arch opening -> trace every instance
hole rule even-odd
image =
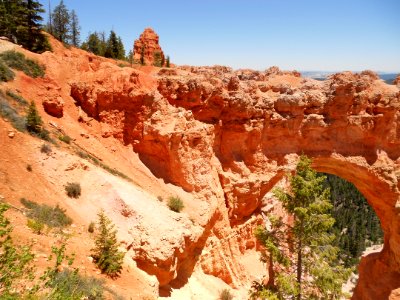
[[[400,275],[398,271],[400,265],[396,253],[400,244],[399,217],[396,205],[399,195],[398,189],[387,179],[379,164],[379,155],[373,166],[359,157],[318,157],[313,160],[313,168],[319,172],[331,174],[344,179],[353,184],[358,191],[363,195],[376,214],[379,219],[383,233],[383,247],[381,251],[372,253],[362,257],[358,265],[359,278],[353,294],[352,299],[388,299],[400,290]]]

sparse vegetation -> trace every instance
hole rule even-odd
[[[18,111],[7,101],[0,95],[0,116],[9,121],[13,127],[17,130],[23,133],[26,129],[26,121],[24,117],[19,115]]]
[[[15,246],[11,236],[12,228],[8,219],[4,215],[8,208],[7,204],[0,203],[0,289],[1,299],[16,299],[17,296],[24,296],[22,292],[16,293],[16,289],[20,280],[25,279],[31,280],[34,276],[33,270],[31,265],[34,257],[29,246],[24,245],[20,246]]]
[[[26,118],[26,128],[31,134],[36,136],[44,140],[49,141],[51,140],[49,134],[49,133],[43,126],[43,122],[36,108],[36,104],[32,101],[29,106],[28,111]]]
[[[7,90],[6,93],[6,95],[10,97],[18,103],[23,106],[25,106],[29,104],[27,100],[26,100],[22,97],[21,96],[16,94],[10,90]]]
[[[81,194],[81,188],[80,184],[76,182],[71,182],[73,183],[67,183],[67,185],[65,187],[66,192],[69,197],[74,198],[79,198],[79,197]]]
[[[32,167],[29,163],[26,167],[27,171],[32,172]]]
[[[181,212],[184,207],[183,201],[182,201],[180,197],[176,196],[171,196],[173,197],[170,197],[167,204],[170,210],[171,210],[175,212]]]
[[[71,140],[72,140],[71,137],[70,137],[67,135],[61,135],[57,138],[59,138],[59,140],[67,144],[70,144]]]
[[[111,221],[105,214],[105,213],[102,209],[98,215],[98,233],[95,240],[95,247],[92,251],[92,256],[95,263],[102,272],[112,278],[118,277],[121,272],[124,254],[118,250],[120,244],[117,240],[116,233],[118,232],[114,229],[115,225]]]
[[[113,297],[113,299],[120,299],[122,298],[109,288],[105,287],[104,281],[91,277],[84,276],[79,274],[79,270],[71,267],[74,260],[74,254],[70,255],[66,255],[66,243],[64,242],[58,247],[53,246],[51,250],[52,254],[49,257],[49,261],[53,261],[52,265],[48,267],[40,277],[35,277],[36,268],[33,262],[35,257],[29,246],[23,245],[15,246],[11,237],[12,228],[9,220],[5,218],[4,213],[8,208],[7,204],[0,203],[0,299],[8,300],[27,299],[42,299],[75,300],[86,299],[97,300],[104,299],[104,291],[108,291]],[[30,207],[36,207],[37,204],[24,199],[24,203]]]
[[[104,299],[103,293],[105,289],[104,285],[104,281],[93,277],[84,276],[78,273],[78,270],[64,269],[63,271],[56,273],[54,277],[49,285],[53,287],[52,293],[50,294],[53,298],[50,299],[77,299],[81,299],[100,300]]]
[[[35,233],[40,235],[42,232],[45,226],[43,223],[34,219],[28,219],[27,224],[28,227]]]
[[[158,197],[157,195],[157,198],[159,202],[163,202],[163,197],[159,195]]]
[[[13,80],[15,76],[15,73],[9,68],[5,62],[0,59],[0,82],[5,82]]]
[[[116,176],[118,176],[125,179],[129,181],[132,181],[130,177],[129,177],[123,173],[115,169],[110,167],[102,162],[98,159],[92,155],[86,152],[80,150],[76,152],[78,156],[84,159],[90,160],[91,162],[107,171],[112,174]]]
[[[76,300],[86,299],[97,300],[104,299],[103,294],[105,290],[109,291],[117,300],[118,296],[114,292],[104,286],[104,281],[91,277],[87,277],[79,274],[79,269],[75,269],[71,268],[74,260],[74,254],[70,255],[66,255],[66,245],[65,241],[59,248],[52,246],[52,253],[55,258],[53,266],[49,266],[41,278],[43,288],[49,290],[43,299]],[[69,266],[67,268],[63,268],[66,264]]]
[[[80,157],[84,159],[88,159],[88,154],[82,151],[77,151],[76,154]]]
[[[220,292],[219,296],[219,300],[232,300],[233,298],[233,297],[230,292],[229,289],[224,289]]]
[[[48,144],[42,144],[41,148],[40,149],[41,153],[43,153],[48,154],[52,152],[51,146]]]
[[[27,58],[22,53],[10,50],[11,51],[6,51],[0,54],[0,59],[2,59],[8,67],[18,70],[23,71],[27,75],[34,78],[41,77],[45,76],[45,71],[44,66],[40,65],[35,61]]]
[[[21,203],[28,209],[26,215],[30,218],[36,221],[44,224],[51,228],[58,227],[64,227],[72,224],[72,219],[66,215],[65,210],[61,208],[57,205],[56,207],[52,207],[45,204],[39,204],[35,202],[22,198]]]

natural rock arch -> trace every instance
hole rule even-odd
[[[379,253],[370,254],[362,259],[359,266],[359,281],[352,299],[388,299],[391,293],[395,290],[400,288],[400,283],[398,279],[400,278],[400,261],[398,257],[400,237],[399,231],[400,222],[399,211],[396,207],[399,199],[399,192],[392,182],[383,177],[386,170],[391,167],[388,163],[388,157],[383,153],[379,153],[377,161],[371,166],[362,158],[346,158],[340,157],[316,158],[313,165],[316,170],[337,175],[353,183],[357,188],[366,198],[368,202],[374,209],[381,222],[381,226],[384,233],[384,249]]]
[[[218,276],[234,286],[246,277],[235,267],[234,251],[224,252],[224,264],[214,266],[216,252],[211,250],[195,259],[193,250],[221,248],[232,232],[246,231],[246,238],[238,248],[254,247],[250,231],[257,222],[249,218],[261,207],[263,196],[289,171],[294,169],[299,154],[303,153],[314,158],[314,167],[319,171],[335,174],[353,183],[364,195],[379,217],[385,235],[383,251],[363,259],[360,265],[360,277],[353,299],[386,299],[400,288],[400,194],[399,190],[400,166],[400,93],[398,87],[386,85],[372,72],[336,74],[324,82],[301,78],[297,72],[281,72],[276,67],[263,72],[247,70],[234,71],[225,67],[200,68],[182,67],[174,70],[163,70],[151,76],[132,70],[117,70],[111,75],[100,70],[71,82],[71,95],[89,116],[93,117],[105,124],[104,136],[112,135],[126,144],[131,144],[147,167],[156,175],[196,195],[198,200],[208,204],[198,211],[203,218],[200,223],[204,228],[203,233],[183,248],[184,255],[179,251],[174,252],[175,257],[155,257],[149,252],[141,258],[135,257],[143,269],[157,276],[161,285],[166,285],[199,262],[205,272]]]

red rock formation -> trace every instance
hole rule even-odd
[[[266,201],[266,195],[287,173],[294,169],[299,154],[304,153],[314,158],[314,167],[318,170],[338,175],[354,183],[366,197],[380,219],[385,235],[385,244],[382,252],[362,258],[359,268],[360,278],[353,299],[384,299],[398,295],[400,270],[400,112],[400,94],[398,86],[385,84],[370,72],[355,74],[348,72],[336,74],[322,82],[299,77],[297,73],[283,72],[275,68],[263,72],[247,70],[234,71],[226,67],[179,67],[172,72],[162,71],[147,74],[131,68],[121,68],[110,61],[72,49],[61,54],[45,53],[39,57],[46,67],[48,80],[68,82],[60,87],[63,92],[67,91],[86,114],[98,121],[95,126],[101,127],[103,137],[113,136],[132,148],[153,174],[190,192],[196,203],[197,226],[192,226],[179,215],[174,220],[180,224],[170,233],[168,221],[146,229],[143,224],[135,224],[125,239],[130,248],[129,254],[144,271],[157,276],[160,284],[185,283],[195,266],[207,273],[219,277],[234,286],[246,285],[250,279],[240,259],[255,248],[251,231],[260,219],[257,214],[265,206],[275,205]],[[37,79],[32,87],[38,100],[47,94],[49,86]],[[70,114],[79,115],[71,98],[63,97]],[[61,65],[68,65],[70,69],[61,74],[58,70]]]
[[[134,55],[134,60],[141,63],[141,58],[143,55],[144,63],[147,65],[154,65],[155,61],[155,57],[156,53],[159,53],[162,64],[163,65],[165,61],[165,57],[163,52],[159,44],[159,37],[152,28],[146,28],[140,36],[139,39],[135,40],[134,45],[133,51]]]
[[[400,158],[400,91],[394,86],[388,86],[380,81],[370,72],[364,72],[358,75],[348,72],[333,75],[324,82],[300,78],[297,73],[281,72],[275,69],[262,72],[243,70],[235,72],[227,68],[216,67],[206,68],[183,67],[172,74],[160,71],[157,79],[158,89],[147,95],[133,96],[124,87],[130,84],[120,84],[121,91],[107,91],[114,99],[105,106],[103,92],[83,79],[78,82],[85,89],[72,89],[73,95],[87,112],[113,127],[122,134],[121,139],[126,143],[131,143],[143,161],[155,175],[197,194],[199,201],[209,202],[208,219],[218,211],[224,216],[215,225],[208,239],[214,236],[221,244],[221,251],[207,243],[210,251],[202,257],[202,265],[205,272],[215,275],[236,286],[245,278],[236,262],[240,249],[224,246],[225,242],[232,244],[225,237],[247,223],[246,219],[263,205],[263,197],[285,174],[295,166],[297,154],[304,153],[316,158],[314,164],[318,170],[336,174],[354,183],[366,197],[380,218],[385,235],[385,246],[382,253],[364,259],[360,265],[360,280],[353,299],[379,299],[400,285],[394,281],[400,270],[400,221],[397,210],[399,196]],[[117,123],[107,114],[125,114]],[[163,274],[162,282],[166,283],[175,277],[166,278]],[[108,84],[116,75],[109,79],[105,78],[103,84]],[[216,267],[223,259],[228,265]],[[159,262],[163,269],[168,268],[168,264]],[[172,268],[179,273],[179,265]],[[128,77],[126,73],[123,81],[128,82]],[[156,266],[151,273],[158,273]],[[191,254],[185,258],[191,260]]]
[[[43,103],[44,110],[50,115],[55,117],[60,118],[63,116],[63,110],[64,102],[62,98],[60,97],[56,97],[58,98],[49,98],[44,100]]]

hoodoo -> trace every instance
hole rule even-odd
[[[147,65],[153,65],[157,64],[161,66],[165,64],[165,57],[163,52],[159,44],[159,37],[156,33],[152,28],[146,28],[140,36],[139,39],[135,40],[134,45],[133,51],[134,55],[134,60],[139,63]]]

